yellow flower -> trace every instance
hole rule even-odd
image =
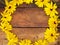
[[[49,14],[50,16],[51,17],[56,15],[54,14],[58,14],[57,10],[56,12],[57,6],[55,3],[54,5],[52,1],[51,3],[46,4],[46,8],[45,6],[44,10],[48,16]]]
[[[12,13],[16,10],[16,6],[15,2],[11,1],[6,5],[5,10],[4,12],[7,13]]]
[[[20,40],[19,45],[32,45],[31,42],[31,40],[25,40],[27,39],[23,40]]]
[[[35,0],[35,4],[39,7],[42,7],[47,4],[50,0]]]
[[[33,44],[36,45],[48,45],[48,42],[45,40],[44,40],[41,39],[37,41]]]
[[[8,45],[17,45],[18,41],[18,38],[16,37],[14,38],[10,40],[9,39]]]
[[[8,31],[12,30],[12,25],[11,25],[7,22],[1,22],[1,24],[0,28],[4,31]]]
[[[43,1],[44,5],[48,4],[50,1],[51,0],[45,0]]]
[[[6,37],[8,40],[9,41],[12,39],[18,38],[17,39],[19,38],[15,37],[17,36],[12,33],[8,31],[5,31],[6,35]],[[17,41],[17,40],[16,39],[16,41]]]
[[[5,31],[6,35],[6,39],[7,38],[9,42],[8,41],[8,45],[16,45],[18,42],[18,38],[16,37],[17,36],[12,33],[8,31]]]
[[[2,17],[1,20],[4,21],[9,21],[10,22],[12,18],[12,15],[11,17],[9,13],[1,13]]]
[[[10,40],[9,39],[8,45],[17,45],[18,41],[18,38],[16,37],[14,38]]]
[[[33,3],[33,0],[24,0],[24,2],[28,4]]]
[[[44,32],[45,36],[44,34],[45,39],[49,42],[56,42],[54,41],[58,38],[59,34],[58,32],[57,34],[57,29],[52,28],[48,29],[50,28],[47,28],[45,34]]]
[[[54,28],[56,28],[58,25],[58,16],[54,16],[54,17],[49,18],[48,23],[49,27]]]
[[[14,3],[15,1],[18,6],[21,4],[23,4],[23,0],[13,0]]]

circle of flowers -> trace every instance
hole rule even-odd
[[[1,19],[0,29],[1,28],[3,32],[5,32],[7,40],[8,40],[8,45],[18,45],[16,44],[23,45],[48,45],[48,43],[55,42],[59,35],[58,31],[57,33],[58,29],[57,30],[58,23],[60,23],[59,19],[58,21],[58,15],[57,17],[58,13],[56,9],[57,9],[57,7],[56,3],[51,2],[53,1],[47,0],[34,0],[36,5],[40,8],[40,7],[44,8],[44,10],[47,16],[48,15],[50,17],[48,21],[48,23],[49,29],[48,27],[44,33],[44,39],[40,39],[33,43],[31,42],[32,41],[27,39],[18,41],[18,37],[14,34],[11,32],[10,31],[12,30],[12,26],[9,22],[13,19],[12,18],[11,14],[14,13],[14,10],[15,12],[17,7],[18,6],[24,3],[28,4],[33,3],[33,0],[13,0],[9,2],[10,1],[6,0],[5,1],[6,6],[5,9],[1,14],[2,18]],[[16,5],[17,5],[17,6],[16,6]]]

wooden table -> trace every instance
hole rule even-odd
[[[11,32],[12,32],[17,35],[17,38],[18,36],[19,40],[24,39],[29,39],[33,41],[33,42],[36,41],[36,40],[44,37],[44,34],[43,34],[46,29],[48,26],[48,22],[49,16],[47,16],[42,8],[38,8],[36,5],[32,4],[28,5],[25,4],[21,5],[21,6],[17,8],[17,10],[12,14],[13,18],[11,22],[11,23],[13,26],[13,28]],[[8,42],[5,36],[5,33],[0,30],[0,45],[7,45]],[[57,44],[55,45],[60,45],[59,43],[60,43],[60,42],[55,42],[55,43],[54,43],[50,45],[54,45],[56,43]],[[2,12],[4,9],[5,8],[0,8],[0,12]],[[57,9],[59,13],[59,17],[60,15],[60,8]],[[60,31],[60,26],[58,26],[58,27]],[[60,38],[59,39],[60,41]]]

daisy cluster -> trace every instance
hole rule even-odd
[[[23,45],[48,45],[48,43],[55,42],[59,35],[57,27],[58,25],[58,23],[60,23],[59,19],[58,21],[58,16],[57,7],[56,3],[51,2],[53,1],[47,0],[34,0],[36,5],[40,8],[41,6],[43,8],[47,16],[48,14],[49,17],[48,23],[49,29],[48,27],[44,33],[44,39],[37,40],[36,42],[32,43],[32,41],[27,39],[23,40],[21,40],[19,41],[17,36],[11,32],[12,28],[12,24],[11,26],[10,21],[12,20],[12,16],[11,16],[13,12],[14,14],[14,10],[15,12],[18,4],[18,6],[24,3],[28,4],[33,3],[33,0],[11,0],[10,2],[7,0],[5,0],[5,4],[6,4],[5,10],[1,13],[2,19],[1,17],[1,22],[0,27],[2,30],[6,35],[7,41],[8,39],[8,44],[6,45],[18,45],[16,44]]]

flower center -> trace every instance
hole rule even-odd
[[[43,2],[44,0],[41,1]]]
[[[60,16],[57,18],[60,19]]]
[[[52,11],[54,9],[49,9]]]
[[[55,24],[56,24],[55,20],[54,23]]]
[[[52,33],[51,36],[54,36]]]
[[[9,10],[11,7],[12,6],[9,6]]]

